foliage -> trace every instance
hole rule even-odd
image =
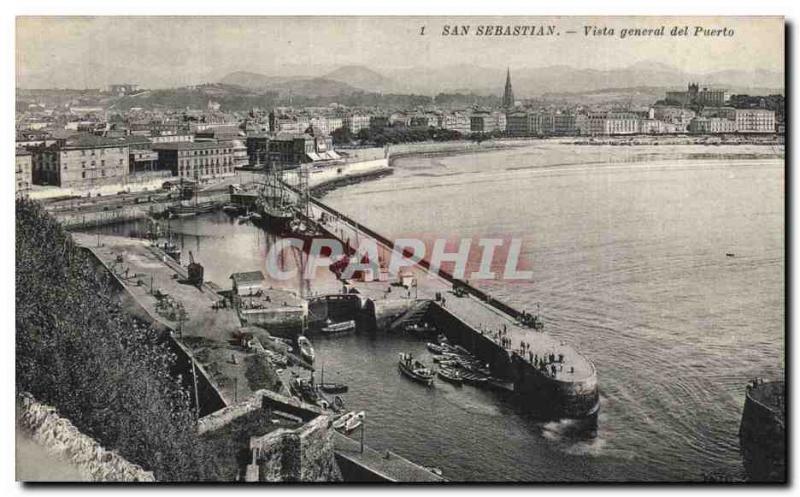
[[[373,144],[377,146],[383,146],[387,144],[393,144],[413,142],[432,141],[445,141],[458,140],[462,138],[461,133],[451,130],[420,126],[415,127],[393,126],[395,127],[375,128],[369,128],[361,129],[356,137],[363,144]]]
[[[122,311],[107,274],[97,270],[87,255],[38,203],[19,199],[16,204],[16,377],[18,391],[29,391],[40,401],[52,405],[83,432],[124,457],[150,471],[161,481],[192,481],[218,478],[214,459],[201,444],[195,432],[195,417],[188,393],[170,373],[175,357],[168,350],[159,333]]]

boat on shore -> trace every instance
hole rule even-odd
[[[400,358],[398,363],[398,367],[402,374],[417,382],[430,386],[433,384],[434,374],[432,371],[419,361],[413,358],[412,354],[400,353]]]
[[[363,421],[365,417],[365,411],[360,411],[346,421],[344,429],[344,432],[348,434],[352,432],[362,425]]]
[[[330,322],[320,329],[322,333],[328,335],[334,335],[348,333],[356,330],[356,324],[354,320],[342,321],[344,322],[334,323]]]
[[[298,349],[299,347],[301,357],[308,362],[313,364],[315,357],[315,352],[312,345],[310,341],[307,337],[301,335],[297,337]]]
[[[337,430],[343,430],[351,418],[355,417],[357,413],[354,411],[350,411],[340,416],[333,421],[332,427]]]

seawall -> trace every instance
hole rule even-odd
[[[103,482],[155,482],[153,473],[145,470],[139,466],[128,461],[115,452],[107,450],[92,438],[81,432],[67,419],[60,416],[55,408],[36,401],[30,394],[22,393],[17,397],[17,426],[36,443],[46,449],[47,453],[71,465],[80,481]],[[44,461],[18,461],[17,464],[38,464]]]
[[[785,382],[757,382],[747,386],[739,434],[743,462],[749,481],[756,482],[787,482],[786,463],[786,438],[785,413],[782,409],[785,397]]]

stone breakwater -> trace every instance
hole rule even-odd
[[[82,433],[67,419],[60,416],[55,408],[38,402],[29,394],[23,393],[18,396],[18,411],[17,422],[19,427],[31,436],[34,442],[46,448],[49,453],[73,465],[78,471],[82,480],[96,482],[155,482],[154,474],[128,461],[116,453],[105,449],[92,438]]]

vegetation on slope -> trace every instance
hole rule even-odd
[[[41,402],[52,405],[83,432],[127,459],[153,472],[159,481],[217,480],[224,476],[216,474],[218,465],[195,433],[195,418],[189,395],[169,372],[174,359],[157,332],[123,312],[116,298],[108,275],[97,271],[86,254],[74,244],[68,233],[34,201],[18,200],[16,204],[16,372],[17,391],[29,391]]]

